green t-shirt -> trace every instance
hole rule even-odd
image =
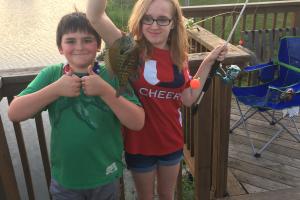
[[[82,91],[80,97],[61,97],[48,106],[49,117],[52,129],[51,134],[51,167],[52,177],[61,185],[67,188],[74,189],[83,189],[92,188],[112,182],[122,175],[123,167],[122,158],[123,144],[121,132],[121,124],[110,108],[98,97],[92,96],[85,96]],[[46,67],[37,76],[19,96],[35,92],[59,79],[62,75],[63,68],[64,64],[59,64]],[[99,71],[99,75],[106,81],[115,88],[118,88],[118,81],[111,78],[104,66],[100,66]],[[134,103],[140,105],[139,101],[135,95],[124,95],[125,98]]]

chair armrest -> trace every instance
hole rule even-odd
[[[275,108],[280,109],[289,105],[290,107],[295,104],[296,100],[297,101],[299,106],[299,102],[300,86],[300,82],[297,82],[297,83],[287,86],[282,87],[278,87],[270,85],[268,88],[265,100],[265,104],[271,107]],[[299,96],[295,98],[294,98],[295,96]],[[292,100],[293,98],[293,101],[290,100]]]
[[[281,93],[286,91],[288,89],[293,89],[294,93],[300,93],[300,80],[299,82],[286,86],[282,87],[278,87],[271,85],[269,87],[270,90],[275,90],[281,92]]]
[[[269,67],[273,67],[278,65],[272,62],[274,61],[272,61],[267,63],[251,66],[246,67],[242,70],[245,72],[250,72],[264,69]]]

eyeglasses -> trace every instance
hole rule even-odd
[[[154,21],[160,26],[168,26],[171,22],[173,20],[166,17],[162,16],[157,18],[158,19],[154,19],[152,16],[148,15],[144,15],[146,16],[143,16],[142,21],[142,23],[147,25],[151,25],[155,22]]]

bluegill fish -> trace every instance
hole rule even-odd
[[[125,35],[114,42],[112,46],[107,49],[104,55],[104,61],[107,68],[114,75],[118,77],[119,83],[119,87],[117,90],[116,97],[127,92],[132,95],[130,88],[129,82],[132,80],[137,79],[138,75],[138,69],[140,62],[140,54],[138,46],[134,39],[129,35]]]

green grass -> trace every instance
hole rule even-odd
[[[190,200],[194,199],[195,193],[195,185],[194,180],[185,162],[183,160],[182,169],[182,199],[185,200]]]
[[[127,24],[128,18],[131,13],[131,10],[133,6],[135,1],[133,0],[108,0],[107,9],[106,11],[109,16],[116,25],[118,27],[126,31],[127,29]]]

